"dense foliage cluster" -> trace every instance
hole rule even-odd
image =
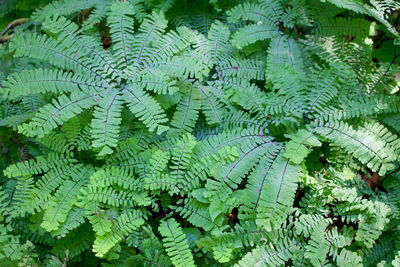
[[[12,38],[0,47],[0,158],[0,266],[173,266],[400,266],[400,106],[398,68],[400,61],[399,28],[400,3],[394,0],[253,0],[246,1],[202,0],[190,1],[124,0],[59,0],[47,4],[33,12],[29,22],[15,29]],[[17,1],[9,1],[14,9],[18,7]]]

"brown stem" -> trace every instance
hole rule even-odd
[[[13,34],[11,34],[0,38],[0,43],[3,43],[10,40],[12,38]]]
[[[9,29],[21,24],[22,24],[28,21],[30,19],[28,18],[21,18],[17,19],[13,21],[9,24],[6,27],[0,34],[0,36],[3,36]]]

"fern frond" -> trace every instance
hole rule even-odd
[[[115,185],[127,190],[133,190],[138,189],[138,183],[133,176],[118,168],[114,167],[107,167],[102,169],[95,172],[90,178],[90,183],[98,187],[105,188]]]
[[[248,181],[244,190],[243,200],[244,204],[239,215],[239,217],[244,219],[250,217],[250,218],[255,216],[262,196],[264,192],[264,184],[270,179],[269,174],[273,171],[272,167],[282,151],[282,147],[278,145],[276,146],[269,147],[268,151],[263,155],[262,155],[258,164],[253,169],[248,177]]]
[[[52,130],[75,116],[80,113],[85,109],[89,108],[97,103],[101,95],[101,93],[95,91],[89,93],[73,92],[70,97],[62,95],[56,99],[53,99],[52,103],[40,108],[38,114],[37,112],[31,122],[22,125],[18,127],[19,131],[29,136],[35,136],[42,137],[48,134]]]
[[[256,222],[259,226],[264,228],[269,231],[281,225],[293,210],[294,195],[296,191],[300,168],[291,164],[280,155],[279,155],[273,163],[271,167],[271,171],[265,181],[262,188],[264,193],[260,195],[259,204],[257,207],[257,217]]]
[[[142,139],[146,137],[147,131],[145,128],[146,132],[140,132],[136,135],[126,139],[127,140],[120,141],[115,149],[115,153],[111,155],[109,155],[106,159],[106,164],[109,165],[115,165],[119,163],[124,162],[132,158],[136,155],[141,151],[143,150],[139,143],[143,141]]]
[[[210,86],[204,86],[198,85],[199,89],[202,95],[202,112],[205,116],[208,124],[211,125],[221,124],[222,123],[224,114],[226,114],[226,109],[224,105],[217,95],[216,97],[217,92],[215,92],[214,88]]]
[[[241,20],[248,20],[257,23],[261,21],[264,25],[272,22],[274,23],[279,22],[280,18],[284,16],[284,12],[281,4],[277,1],[267,1],[261,2],[262,3],[258,4],[247,2],[236,6],[227,12],[229,22],[237,22]]]
[[[156,69],[145,69],[133,74],[129,78],[132,83],[137,84],[140,88],[159,94],[167,94],[172,95],[179,90],[176,80],[172,79],[164,73]]]
[[[229,53],[231,49],[229,40],[230,36],[230,32],[227,26],[221,22],[217,20],[212,24],[207,37],[208,40],[205,46],[202,44],[197,47],[199,53],[208,57],[209,58],[207,64],[215,65],[221,62],[226,58],[226,54]],[[207,51],[200,51],[203,49],[207,49]]]
[[[134,29],[134,21],[132,17],[134,14],[134,9],[130,2],[126,1],[122,2],[119,1],[111,5],[110,10],[109,16],[107,21],[110,28],[110,33],[112,37],[113,43],[112,48],[114,52],[114,56],[116,63],[119,68],[123,69],[130,65],[132,58],[132,47],[134,43],[134,35],[133,37]]]
[[[163,191],[167,191],[171,196],[179,193],[180,191],[177,185],[178,181],[174,179],[171,175],[165,174],[161,174],[157,176],[153,176],[145,179],[143,183],[143,187],[150,190],[154,191],[154,194],[158,194],[157,191],[161,190]]]
[[[306,251],[304,254],[305,258],[309,259],[310,261],[314,266],[322,264],[325,260],[327,256],[329,249],[329,243],[325,237],[326,233],[325,230],[328,224],[328,222],[324,221],[322,221],[317,224],[313,230],[311,235],[311,239],[308,243],[306,247],[305,246]]]
[[[194,266],[193,256],[192,255],[188,243],[182,230],[178,223],[173,219],[167,219],[169,220],[162,221],[158,229],[160,233],[163,237],[163,245],[172,263],[176,266],[183,266],[187,267]]]
[[[351,265],[352,266],[359,267],[363,266],[362,262],[362,258],[355,252],[346,249],[342,249],[340,253],[337,257],[336,261],[339,266]]]
[[[96,148],[100,148],[99,156],[102,156],[113,153],[112,148],[116,147],[117,145],[119,134],[119,128],[121,121],[121,112],[123,103],[119,92],[113,92],[100,100],[99,105],[95,107],[93,114],[93,118],[91,122],[91,132],[93,140],[91,145]]]
[[[143,214],[138,211],[132,211],[121,214],[117,219],[116,222],[110,230],[103,235],[97,236],[94,242],[93,247],[93,252],[95,252],[97,257],[102,257],[112,248],[119,242],[122,240],[123,236],[127,235],[136,230],[145,222],[143,218]]]
[[[239,105],[244,109],[252,113],[258,113],[267,118],[269,114],[266,114],[266,105],[270,102],[267,95],[262,91],[255,85],[250,83],[243,82],[242,84],[236,85],[233,84],[231,89],[233,93],[231,97],[231,101]]]
[[[191,40],[193,35],[192,31],[186,27],[179,27],[174,31],[170,31],[166,34],[165,34],[160,38],[158,38],[152,42],[152,47],[154,50],[154,52],[152,51],[157,57],[165,57],[163,58],[171,57],[179,53],[189,46]]]
[[[33,15],[33,19],[36,21],[40,22],[47,18],[48,17],[54,14],[64,15],[68,15],[79,11],[84,9],[88,9],[92,7],[99,2],[103,1],[101,0],[92,0],[84,1],[75,0],[71,1],[61,0],[57,0],[59,1],[55,1],[48,5],[42,10],[37,10]]]
[[[175,56],[167,59],[159,60],[152,64],[151,67],[153,69],[158,69],[167,74],[176,77],[181,78],[196,78],[202,80],[204,76],[208,76],[208,71],[199,60],[194,57],[190,56],[182,56],[178,55],[180,56]]]
[[[52,233],[55,236],[60,237],[64,237],[69,233],[80,226],[85,222],[85,219],[84,208],[73,207],[71,211],[69,212],[68,216],[64,222],[60,227],[60,228]]]
[[[226,60],[222,62],[215,68],[217,72],[218,77],[225,79],[238,78],[246,80],[256,79],[257,80],[264,80],[265,66],[265,62],[260,60],[248,59],[229,59],[231,60]]]
[[[386,172],[395,168],[393,162],[396,158],[396,155],[392,148],[386,144],[386,142],[377,136],[370,133],[365,129],[361,128],[356,130],[345,122],[331,122],[325,123],[322,121],[316,121],[313,127],[313,130],[320,135],[345,148],[350,153],[364,164],[365,164],[371,169],[378,172],[382,175],[386,173]]]
[[[276,26],[259,21],[257,24],[248,25],[239,29],[232,37],[232,41],[233,45],[240,49],[246,46],[254,43],[258,41],[262,41],[268,39],[272,39],[276,38],[280,36],[280,32]]]
[[[222,166],[220,164],[216,166],[210,171],[214,179],[207,180],[206,187],[208,191],[207,195],[218,195],[222,199],[226,199],[229,194],[235,189],[236,189],[241,182],[244,176],[252,169],[254,164],[256,164],[265,153],[268,153],[269,149],[275,146],[273,140],[267,136],[264,139],[254,143],[253,142],[245,143],[238,147],[238,158],[232,163]]]
[[[10,48],[16,51],[15,56],[20,57],[25,56],[41,60],[48,62],[57,67],[73,71],[87,77],[96,78],[96,77],[100,80],[104,79],[104,76],[98,66],[86,58],[74,47],[66,48],[59,44],[59,42],[44,35],[39,35],[35,33],[25,33],[15,37],[10,44]]]
[[[97,202],[109,205],[115,207],[134,207],[139,205],[142,206],[146,206],[150,205],[150,199],[146,192],[134,191],[126,191],[116,190],[110,187],[109,188],[99,187],[90,183],[87,187],[87,191],[84,193],[86,198],[90,201]]]
[[[373,2],[374,6],[373,7],[367,4],[354,0],[329,0],[327,1],[337,6],[342,8],[351,10],[357,13],[365,14],[375,18],[378,21],[384,25],[389,32],[398,37],[399,33],[384,17],[384,11],[378,3],[380,2],[374,1]]]
[[[245,222],[240,225],[236,224],[232,231],[220,233],[212,237],[208,237],[199,241],[197,244],[199,248],[206,252],[211,249],[213,250],[214,258],[220,262],[220,263],[229,262],[233,256],[233,251],[238,249],[242,249],[246,247],[251,247],[258,243],[262,241],[265,235],[264,231],[257,228],[254,222]]]
[[[331,71],[327,70],[325,71],[314,71],[311,76],[307,82],[309,89],[307,93],[307,104],[309,107],[307,113],[311,114],[315,113],[320,114],[325,112],[327,104],[338,94],[338,85],[335,80],[337,79]]]
[[[282,266],[287,261],[292,258],[294,253],[298,250],[299,242],[293,239],[286,238],[281,240],[275,244],[271,244],[271,247],[267,246],[258,246],[250,252],[245,255],[235,266],[239,267],[254,266]]]
[[[187,199],[183,200],[179,200],[176,204],[178,205],[170,207],[175,211],[181,216],[186,219],[195,226],[203,228],[205,231],[209,231],[220,226],[221,226],[222,222],[219,217],[219,219],[212,220],[209,211],[209,205],[200,202],[194,199]]]
[[[170,154],[169,151],[156,150],[152,155],[150,160],[149,163],[149,172],[145,175],[150,178],[155,177],[156,177],[163,173],[163,172],[166,168],[170,158]]]
[[[116,67],[112,60],[110,53],[106,50],[101,47],[100,42],[91,36],[83,34],[81,29],[79,29],[78,25],[64,17],[55,15],[53,17],[49,18],[43,23],[43,27],[50,32],[56,35],[57,39],[61,41],[61,45],[67,49],[70,47],[76,47],[80,53],[91,58],[95,64],[104,65],[104,73],[108,75],[114,76],[119,73]]]
[[[108,1],[98,1],[93,7],[90,14],[89,18],[84,21],[82,25],[82,29],[84,30],[88,30],[93,27],[96,23],[98,23],[103,19],[106,17],[109,12],[110,7],[112,3]]]
[[[315,30],[317,35],[326,36],[332,35],[337,36],[353,36],[361,38],[368,36],[370,32],[370,28],[372,23],[364,19],[358,18],[347,18],[339,17],[333,19],[325,16],[320,18],[317,22]]]
[[[171,121],[171,126],[174,126],[170,130],[169,134],[172,136],[180,136],[186,133],[190,133],[192,131],[195,124],[198,118],[198,114],[201,107],[201,101],[199,88],[195,85],[191,84],[183,87],[183,92],[181,93],[180,100],[177,106],[177,108]]]
[[[210,172],[212,167],[218,164],[222,164],[229,163],[234,161],[238,155],[236,147],[225,147],[220,150],[216,153],[212,153],[204,157],[195,158],[196,160],[190,167],[186,172],[184,176],[184,180],[180,182],[179,186],[181,190],[181,194],[188,192],[199,185],[200,181],[206,181],[208,177],[212,174]]]
[[[151,53],[150,44],[152,41],[161,38],[167,26],[167,21],[163,12],[152,12],[152,14],[145,18],[139,29],[139,32],[135,36],[134,41],[131,48],[132,58],[132,64],[136,66],[143,65],[146,61],[151,63],[153,53]]]
[[[315,135],[311,132],[304,129],[300,129],[297,133],[290,135],[284,135],[291,139],[285,147],[284,157],[288,159],[295,164],[300,164],[303,160],[311,151],[307,146],[321,146],[322,144]]]
[[[41,226],[48,231],[58,230],[60,226],[66,220],[70,210],[71,210],[82,187],[86,182],[86,177],[90,175],[93,171],[89,168],[84,168],[77,177],[73,177],[74,180],[66,180],[61,186],[55,194],[53,198],[48,202]]]
[[[304,64],[303,55],[306,54],[302,46],[295,40],[291,38],[284,35],[278,37],[271,40],[268,50],[267,60],[266,67],[266,76],[268,77],[269,72],[278,72],[283,66],[288,65],[293,67],[296,71],[300,73],[304,72],[305,67]]]
[[[194,137],[189,134],[185,134],[187,135],[183,135],[171,152],[171,159],[172,163],[170,166],[171,174],[179,183],[184,178],[185,172],[189,165],[192,157],[192,152],[195,147],[197,143]]]
[[[35,187],[31,194],[26,196],[26,207],[22,208],[35,210],[36,209],[40,210],[42,207],[46,206],[47,202],[51,197],[51,194],[66,180],[73,177],[79,176],[81,170],[83,166],[79,164],[79,165],[64,166],[60,168],[56,168],[51,170],[43,176],[35,183]]]
[[[100,91],[107,85],[99,80],[82,77],[82,76],[59,70],[51,69],[35,69],[33,70],[24,70],[18,73],[11,74],[6,80],[2,81],[5,90],[4,94],[9,96],[12,99],[25,95],[50,92],[56,93],[60,93],[81,91],[85,92],[90,91]]]
[[[169,129],[164,125],[168,120],[165,115],[163,110],[159,104],[159,103],[146,93],[139,88],[133,85],[131,85],[124,89],[123,90],[123,98],[127,104],[131,112],[141,121],[146,125],[151,132],[157,130],[157,134],[160,134]]]
[[[10,178],[14,177],[30,175],[38,174],[42,173],[47,172],[52,169],[59,168],[78,162],[73,157],[72,159],[71,155],[64,155],[56,153],[49,153],[49,154],[41,156],[36,157],[35,159],[31,159],[27,161],[21,162],[16,163],[9,166],[3,171],[4,175]]]

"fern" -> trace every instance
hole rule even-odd
[[[282,240],[274,246],[268,247],[270,246],[261,246],[257,247],[249,253],[238,262],[237,266],[247,266],[252,265],[257,266],[255,265],[266,266],[279,266],[283,264],[291,258],[293,254],[297,249],[298,244],[295,240],[286,239]]]
[[[98,236],[93,245],[93,250],[97,256],[102,256],[106,253],[121,240],[123,236],[128,234],[140,227],[144,222],[143,218],[141,213],[137,211],[131,211],[133,212],[125,213],[121,214],[117,219],[115,224],[110,230],[110,231],[105,233],[104,235]]]
[[[136,87],[132,85],[123,90],[123,99],[130,104],[128,104],[130,110],[148,127],[151,132],[157,129],[157,133],[160,134],[168,129],[168,127],[162,124],[168,121],[159,104],[150,96],[143,91]]]
[[[393,169],[393,164],[392,162],[395,158],[395,152],[389,147],[385,146],[385,142],[382,141],[376,136],[369,137],[368,131],[361,129],[357,131],[353,130],[350,126],[344,123],[339,123],[320,124],[316,124],[315,131],[320,134],[328,138],[330,136],[341,145],[345,147],[348,151],[374,171],[379,171],[380,174],[385,174],[388,170]]]
[[[38,8],[26,23],[17,27],[12,23],[0,37],[0,177],[0,258],[3,265],[12,266],[274,266],[380,266],[399,265],[400,223],[399,143],[398,50],[399,4],[391,0],[281,0],[205,0],[183,1],[139,0],[111,1],[20,0],[5,4],[14,11],[0,18],[0,25],[7,26],[10,18]]]
[[[273,171],[269,175],[277,178],[267,180],[266,184],[263,184],[262,189],[264,189],[259,198],[259,204],[257,207],[257,217],[256,222],[259,226],[263,225],[268,230],[283,223],[287,215],[292,211],[295,190],[296,191],[299,168],[290,164],[287,160],[283,160],[278,157],[271,167]]]
[[[173,219],[169,219],[160,223],[159,231],[163,237],[163,245],[165,248],[167,253],[170,258],[172,263],[176,266],[194,266],[193,256],[190,251],[187,241],[183,232],[178,223]]]

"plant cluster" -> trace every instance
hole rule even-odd
[[[393,0],[253,0],[243,1],[207,0],[185,1],[130,0],[120,1],[98,0],[57,0],[35,11],[24,28],[17,28],[11,40],[0,48],[0,55],[5,66],[0,70],[0,169],[0,265],[10,266],[243,266],[400,266],[400,155],[399,38],[400,3]]]

